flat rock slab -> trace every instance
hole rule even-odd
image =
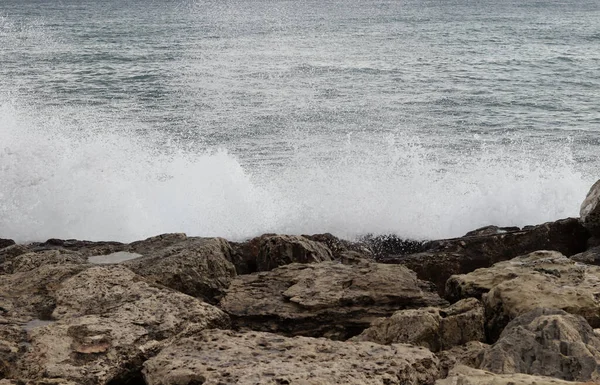
[[[587,383],[565,381],[549,377],[537,376],[522,374],[498,374],[476,369],[462,365],[459,365],[452,370],[447,378],[438,380],[434,385],[595,385],[591,382]]]
[[[333,339],[345,339],[360,333],[364,329],[377,317],[389,316],[397,310],[427,306],[441,306],[448,304],[438,296],[429,283],[418,280],[413,272],[400,265],[390,265],[366,262],[358,265],[344,265],[333,261],[314,264],[291,264],[269,271],[240,276],[234,279],[219,306],[231,316],[236,328],[275,332],[289,335],[302,335],[314,337],[326,336]]]
[[[303,337],[288,338],[268,333],[257,332],[241,333],[219,330],[207,330],[196,336],[176,341],[144,364],[143,374],[147,385],[187,385],[202,384],[206,385],[229,384],[311,384],[318,385],[341,384],[356,385],[385,384],[420,385],[433,384],[439,375],[438,359],[427,349],[405,345],[385,346],[367,342],[343,342]]]

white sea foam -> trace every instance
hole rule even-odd
[[[351,137],[341,144],[299,140],[283,164],[267,166],[258,160],[246,162],[222,149],[196,148],[192,151],[164,147],[164,140],[135,134],[136,130],[102,128],[94,119],[65,120],[64,114],[17,104],[6,99],[0,103],[0,236],[23,241],[42,240],[53,237],[98,240],[104,239],[130,241],[166,232],[185,232],[190,235],[221,236],[231,239],[241,239],[266,232],[303,233],[329,232],[346,237],[369,233],[395,233],[402,237],[433,238],[456,236],[486,224],[509,225],[534,224],[578,214],[578,207],[593,180],[571,157],[568,143],[542,149],[517,141],[503,145],[483,141],[467,153],[446,154],[422,144],[420,138],[400,133]]]

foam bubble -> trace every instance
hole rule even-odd
[[[185,232],[190,235],[219,236],[237,240],[267,232],[294,233],[330,232],[347,238],[369,233],[394,233],[402,237],[435,238],[457,236],[486,224],[509,225],[535,224],[577,214],[579,205],[593,181],[572,158],[569,146],[562,143],[540,150],[537,145],[517,140],[503,144],[479,138],[468,152],[430,147],[418,137],[401,133],[356,135],[339,144],[327,136],[294,138],[294,148],[280,165],[266,164],[258,159],[245,161],[223,149],[211,149],[196,143],[191,152],[161,137],[138,134],[140,127],[100,126],[90,112],[69,122],[63,112],[35,108],[4,100],[0,106],[0,235],[22,241],[44,240],[50,237],[130,241],[166,232]]]

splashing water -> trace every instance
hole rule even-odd
[[[545,159],[533,159],[531,147],[518,142],[505,146],[483,144],[469,153],[460,154],[448,159],[421,144],[419,138],[402,135],[388,135],[381,141],[370,138],[350,138],[327,157],[315,149],[314,143],[300,144],[285,164],[268,167],[243,166],[237,158],[226,151],[201,148],[183,151],[172,144],[166,152],[164,139],[135,136],[133,131],[94,129],[93,121],[79,121],[79,127],[66,123],[56,116],[40,115],[33,119],[34,112],[5,101],[0,110],[0,234],[23,241],[57,237],[129,241],[165,232],[186,232],[191,235],[214,236],[240,239],[266,232],[299,233],[331,232],[346,238],[368,233],[395,233],[403,237],[420,238],[451,237],[486,224],[513,225],[535,224],[577,214],[578,207],[592,181],[577,170],[568,146],[550,149]]]

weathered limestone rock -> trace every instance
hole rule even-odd
[[[358,336],[354,337],[352,341],[370,341],[382,344],[401,343],[407,343],[426,347],[435,352],[446,349],[472,341],[485,341],[484,327],[485,321],[483,305],[477,300],[470,297],[444,309],[430,307],[426,308],[403,310],[396,312],[389,318],[381,318],[374,321],[369,328],[365,330]]]
[[[598,246],[589,249],[584,252],[576,254],[568,258],[574,261],[587,264],[594,265],[600,265],[600,247]]]
[[[22,328],[19,319],[14,319],[0,315],[0,378],[8,378],[13,376],[15,364],[18,358],[24,351],[24,345],[27,341],[27,334],[24,328]]]
[[[600,381],[600,340],[586,321],[582,317],[570,314],[558,309],[537,308],[516,318],[507,325],[497,342],[484,353],[480,368],[501,374],[520,373],[553,377],[569,381]]]
[[[584,317],[594,327],[600,327],[600,267],[580,264],[554,251],[540,251],[499,263],[488,269],[479,269],[469,274],[451,277],[448,282],[447,291],[451,299],[480,296],[487,291],[482,299],[486,309],[488,336],[493,342],[508,322],[518,316],[539,307],[556,308]]]
[[[565,381],[549,377],[536,376],[524,374],[506,374],[502,375],[476,369],[463,365],[459,365],[451,370],[447,378],[436,381],[435,385],[588,385],[578,382],[573,382]],[[591,382],[589,385],[593,385]]]
[[[59,265],[82,264],[86,264],[86,258],[79,253],[61,250],[44,250],[46,251],[35,252],[31,252],[20,254],[4,262],[4,273],[7,274],[30,271],[45,265]]]
[[[144,377],[148,385],[238,384],[347,384],[351,385],[388,384],[425,385],[434,383],[439,373],[437,358],[426,349],[407,345],[384,346],[368,342],[356,343],[301,337],[289,338],[262,332],[237,333],[232,331],[208,330],[196,336],[177,341],[144,364]]]
[[[19,362],[21,378],[64,378],[78,383],[93,384],[123,383],[132,377],[138,376],[143,362],[157,352],[166,339],[190,330],[197,332],[209,327],[227,327],[229,323],[228,316],[218,309],[187,295],[165,288],[153,286],[123,266],[114,265],[105,267],[93,267],[65,281],[55,293],[57,306],[52,315],[57,321],[46,326],[32,329],[29,333],[31,347]]]
[[[48,319],[55,308],[55,301],[54,292],[60,286],[61,282],[75,275],[88,268],[88,265],[82,264],[53,264],[49,265],[43,265],[31,270],[21,271],[12,274],[0,275],[0,307],[7,317],[20,318],[25,322],[32,319]]]
[[[314,241],[302,236],[267,234],[261,236],[240,244],[232,243],[235,251],[232,260],[239,274],[246,274],[258,271],[268,271],[280,266],[296,262],[299,263],[314,263],[333,260],[333,255],[330,249],[323,243]]]
[[[536,226],[527,227],[517,231],[509,231],[491,234],[467,236],[453,239],[433,241],[426,243],[422,246],[425,251],[414,254],[402,255],[390,255],[380,258],[379,262],[401,264],[406,266],[417,273],[418,278],[435,283],[439,294],[445,296],[445,284],[450,276],[458,274],[465,274],[480,268],[490,267],[495,263],[513,258],[528,253],[539,250],[556,250],[568,256],[584,251],[587,247],[586,243],[590,235],[577,219],[569,218]]]
[[[118,242],[102,242],[84,241],[72,239],[65,240],[57,239],[50,239],[45,242],[31,245],[32,251],[55,250],[75,251],[82,255],[87,257],[97,255],[103,255],[125,250],[128,245]]]
[[[458,365],[465,365],[474,368],[479,368],[484,352],[490,347],[487,344],[476,341],[472,341],[462,345],[453,347],[447,350],[444,350],[436,354],[440,361],[441,374],[440,377],[443,378],[447,377],[450,370]]]
[[[231,280],[236,274],[235,268],[230,261],[232,251],[228,242],[221,238],[189,238],[182,234],[167,234],[131,244],[128,250],[145,256],[121,263],[138,274],[145,277],[149,280],[163,285],[192,296],[200,298],[211,303],[215,303],[229,285]]]
[[[53,379],[31,380],[25,380],[21,379],[17,380],[10,380],[4,379],[6,380],[0,380],[0,385],[81,385],[74,382],[61,379]]]
[[[235,326],[239,328],[277,332],[289,335],[326,336],[336,339],[345,339],[359,333],[378,317],[388,316],[401,309],[414,308],[425,306],[437,306],[447,304],[431,288],[430,284],[417,279],[414,273],[402,266],[371,263],[366,262],[358,265],[345,265],[334,262],[325,262],[316,264],[292,264],[280,267],[270,271],[238,276],[232,283],[220,304],[221,308],[231,315]]]
[[[585,199],[582,203],[580,209],[580,219],[582,223],[592,234],[596,236],[600,235],[600,180],[598,180],[590,189]]]

